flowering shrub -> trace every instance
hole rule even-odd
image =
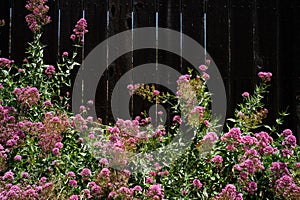
[[[201,74],[190,70],[189,74],[179,77],[176,96],[160,91],[153,86],[140,84],[127,86],[131,95],[139,95],[151,102],[170,104],[172,121],[168,127],[151,125],[151,119],[146,113],[131,120],[118,119],[116,123],[110,126],[101,124],[101,119],[93,119],[89,114],[89,109],[95,102],[90,101],[80,107],[81,113],[74,116],[68,111],[69,93],[61,94],[60,87],[70,87],[69,76],[72,69],[79,64],[74,61],[77,55],[76,51],[83,43],[84,34],[88,33],[86,19],[79,19],[70,37],[75,47],[73,53],[63,52],[62,62],[54,66],[43,62],[43,45],[40,40],[44,26],[52,21],[47,14],[49,8],[46,0],[28,0],[25,8],[32,12],[25,17],[34,37],[28,48],[26,58],[21,66],[17,66],[14,61],[0,57],[0,199],[127,199],[233,199],[300,199],[300,171],[299,148],[296,143],[296,138],[290,129],[279,131],[276,126],[270,126],[263,123],[269,111],[264,107],[263,100],[272,77],[271,72],[261,72],[257,75],[261,80],[252,95],[248,92],[243,92],[243,102],[238,105],[233,119],[228,119],[226,131],[222,134],[218,128],[218,119],[211,119],[211,94],[207,91],[206,82],[211,77],[206,72],[210,63],[209,59],[204,65],[199,66]],[[173,138],[180,133],[180,126],[185,124],[196,129],[189,148],[173,162],[163,167],[150,156],[142,159],[134,158],[135,153],[143,153],[169,145]],[[141,162],[152,167],[143,171],[128,171],[127,166]],[[172,148],[166,150],[165,155],[175,155]],[[279,126],[285,113],[281,114],[276,122]],[[6,23],[0,19],[0,27]]]

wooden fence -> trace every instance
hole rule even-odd
[[[52,19],[52,23],[46,26],[43,38],[44,43],[48,45],[45,51],[45,58],[47,63],[55,65],[58,57],[64,51],[71,49],[72,45],[69,36],[77,20],[83,16],[87,21],[89,32],[85,37],[85,43],[80,53],[83,60],[93,48],[110,36],[129,29],[140,27],[161,27],[174,29],[190,36],[204,46],[217,64],[224,80],[228,99],[228,116],[232,116],[235,104],[241,101],[241,93],[245,91],[253,91],[259,71],[271,71],[274,75],[272,82],[271,93],[266,99],[270,114],[269,121],[274,121],[277,111],[283,111],[288,105],[290,114],[285,123],[300,135],[300,60],[298,56],[300,52],[300,1],[296,0],[49,0],[48,4],[50,8],[49,14]],[[20,64],[25,56],[26,42],[32,40],[32,35],[26,26],[25,17],[28,13],[25,9],[26,0],[0,0],[0,19],[5,19],[8,25],[2,28],[0,43],[1,57],[8,57],[14,60]],[[99,83],[100,93],[105,94],[110,93],[118,79],[132,66],[136,66],[150,62],[156,62],[156,50],[140,50],[124,55],[114,62]],[[179,57],[163,51],[158,51],[158,62],[172,66],[186,67],[186,63]],[[105,120],[109,118],[110,110],[109,97],[104,97],[100,95],[96,103],[99,116]]]

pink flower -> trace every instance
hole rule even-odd
[[[62,56],[64,57],[68,57],[69,56],[68,52],[63,52]]]
[[[44,107],[52,107],[53,106],[51,102],[52,101],[47,100],[43,103]]]
[[[151,177],[147,177],[145,182],[151,184],[153,181]]]
[[[70,196],[69,200],[78,200],[78,195],[73,195],[71,196]]]
[[[104,175],[108,177],[110,176],[110,170],[107,168],[103,168],[100,173],[100,175]]]
[[[26,172],[22,172],[21,176],[24,178],[29,178],[29,174]]]
[[[94,104],[93,100],[90,100],[86,103],[91,106]]]
[[[210,79],[210,75],[204,72],[203,72],[202,76],[205,81],[209,80]]]
[[[84,34],[88,32],[87,28],[86,30],[87,26],[87,23],[85,19],[83,18],[81,18],[77,23],[75,26],[75,28],[73,30],[74,34],[72,36],[71,34],[71,39],[74,40],[75,40],[75,36],[76,37],[81,41],[81,38],[82,40]]]
[[[179,115],[175,115],[173,118],[173,122],[180,124],[182,123],[182,120],[180,116]]]
[[[230,199],[235,200],[239,194],[240,197],[239,193],[236,192],[236,187],[234,185],[230,184],[227,184],[229,185],[225,185],[227,186],[221,190],[223,191],[217,195],[216,198],[217,199],[228,199],[232,200]]]
[[[291,156],[293,155],[291,151],[288,149],[284,149],[280,152],[282,152],[282,154],[284,157]]]
[[[187,190],[182,190],[182,195],[186,195],[187,194]]]
[[[67,174],[68,177],[74,178],[75,177],[75,173],[71,171],[70,170]]]
[[[210,65],[211,64],[211,60],[209,59],[207,59],[205,63],[207,64],[205,65]]]
[[[254,194],[252,193],[257,190],[257,186],[256,182],[249,182],[248,185],[248,192],[249,190],[250,194]]]
[[[138,186],[134,186],[132,190],[135,191],[140,191],[141,193],[142,189],[141,186],[137,185]]]
[[[203,138],[202,140],[205,142],[208,142],[213,143],[217,141],[218,139],[218,137],[216,133],[214,132],[208,132]]]
[[[93,192],[91,193],[97,194],[101,194],[102,193],[102,189],[99,187],[101,186],[96,185],[92,186],[91,190]]]
[[[63,148],[63,144],[61,142],[57,142],[55,145],[55,148],[58,148],[59,150]]]
[[[217,155],[212,158],[212,162],[217,163],[222,163],[223,161],[223,160],[222,156],[218,155]]]
[[[15,162],[16,161],[21,161],[22,157],[23,156],[17,155],[14,157]]]
[[[204,120],[204,124],[207,128],[210,127],[210,124],[208,120]]]
[[[151,171],[149,174],[154,177],[156,176],[156,172],[155,171]]]
[[[249,93],[247,92],[245,92],[241,95],[244,97],[249,97]]]
[[[76,188],[77,186],[77,181],[75,180],[70,180],[68,184],[70,186]]]
[[[47,11],[48,13],[49,7],[44,4],[48,1],[46,0],[28,0],[26,6],[25,6],[27,10],[31,11],[32,13],[27,15],[25,18],[28,25],[32,32],[36,32],[40,30],[42,26],[47,24],[51,22],[51,20],[49,16],[47,16]]]
[[[53,148],[52,151],[53,155],[58,156],[60,155],[59,148]]]
[[[201,71],[205,71],[209,68],[205,65],[200,65],[199,68]]]
[[[272,76],[272,73],[268,72],[259,72],[258,74],[259,78],[264,79],[262,80],[270,81]]]
[[[101,158],[99,162],[100,165],[103,165],[108,166],[109,164],[108,160],[105,158]]]
[[[158,199],[162,199],[164,196],[163,189],[162,191],[161,185],[157,184],[155,184],[151,186],[146,194],[147,197],[152,197],[152,199],[159,197],[158,198]]]
[[[195,179],[194,179],[192,183],[193,186],[197,188],[197,190],[201,189],[203,185],[202,184],[200,181],[201,180]]]
[[[283,147],[285,145],[292,147],[290,148],[295,148],[296,147],[296,143],[297,141],[295,136],[293,135],[288,135],[282,143]]]
[[[45,71],[45,75],[46,73],[50,78],[55,72],[55,67],[51,65],[48,65],[48,66]]]
[[[76,38],[76,37],[73,33],[70,37],[70,39],[74,41]]]
[[[13,181],[14,179],[14,174],[11,170],[7,172],[6,172],[2,178],[2,180],[6,180]]]
[[[286,137],[290,135],[293,135],[292,131],[290,129],[286,129],[279,135]]]
[[[84,168],[80,173],[81,176],[86,177],[90,176],[91,174],[91,173],[90,169],[86,168]]]
[[[8,68],[11,68],[11,65],[15,62],[12,60],[10,60],[6,58],[0,58],[0,66],[4,66]]]
[[[157,96],[158,95],[161,93],[157,90],[155,90],[154,89],[153,94]]]
[[[34,105],[38,104],[39,98],[40,100],[40,95],[37,89],[38,88],[28,86],[25,88],[15,88],[13,92],[17,97],[18,101],[19,101],[24,105],[26,105],[30,107],[33,105]]]

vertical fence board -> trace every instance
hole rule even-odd
[[[300,62],[299,58],[300,50],[300,2],[296,0],[294,0],[293,2],[292,0],[291,8],[287,10],[287,14],[292,11],[292,16],[289,21],[292,23],[288,23],[290,26],[289,35],[292,36],[290,46],[288,46],[289,52],[291,51],[291,55],[288,55],[282,59],[283,65],[284,67],[285,65],[285,61],[292,57],[292,62],[293,70],[292,68],[293,75],[289,77],[292,78],[293,89],[292,96],[293,101],[291,114],[293,118],[293,124],[294,124],[298,140],[298,144],[300,141],[300,66]],[[287,94],[282,94],[285,95]]]
[[[134,28],[149,27],[155,27],[156,23],[155,21],[156,17],[156,5],[155,0],[145,0],[147,1],[141,0],[135,0],[133,1],[134,9]],[[156,53],[154,49],[150,50],[149,49],[145,50],[139,50],[134,52],[133,57],[133,66],[137,66],[143,64],[153,62],[151,63],[155,63],[155,58]]]
[[[106,39],[106,35],[107,27],[106,29],[107,17],[107,2],[102,0],[87,0],[84,5],[85,15],[88,25],[88,30],[89,30],[88,34],[85,35],[85,46],[84,50],[85,58],[89,53],[89,52],[99,44]]]
[[[180,28],[181,26],[180,22],[181,4],[181,0],[157,0],[158,22],[158,27],[163,28],[171,29],[180,32]],[[157,63],[166,65],[180,72],[182,71],[181,66],[181,59],[180,55],[177,55],[168,51],[158,50],[157,59],[158,57]],[[160,35],[160,31],[158,31],[158,49],[161,43],[167,43],[167,49],[178,49],[180,52],[180,37],[174,38],[176,36],[166,34]],[[166,123],[170,124],[173,116],[168,115],[171,113],[171,109],[169,106],[165,107],[168,117]],[[167,79],[169,84],[176,85],[176,83],[170,82],[171,76],[170,78],[170,74],[164,74],[163,77],[165,79]],[[161,86],[157,89],[163,92],[167,92],[168,91]],[[157,107],[155,112],[158,112]],[[156,79],[161,78],[161,76]]]
[[[267,107],[269,111],[269,115],[267,121],[271,123],[274,122],[278,112],[284,110],[287,105],[283,104],[281,95],[283,86],[281,82],[283,75],[279,67],[279,38],[280,34],[279,25],[279,11],[277,1],[269,1],[257,0],[255,5],[256,13],[256,18],[254,23],[256,24],[256,37],[255,35],[256,46],[254,47],[256,51],[254,55],[255,69],[256,74],[260,71],[269,71],[273,73],[270,91],[271,95],[267,95],[266,101]]]
[[[173,30],[180,31],[180,0],[174,0],[176,1],[169,0],[165,1],[161,0],[159,0],[157,5],[158,11],[158,26],[164,28],[172,29]],[[164,64],[169,66],[179,71],[181,70],[180,67],[180,56],[177,56],[166,51],[159,51],[158,59],[158,63]],[[165,37],[167,38],[158,38],[158,41],[162,41],[167,42],[170,46],[174,46],[174,44],[179,47],[180,47],[180,40],[179,36],[175,41],[173,37],[171,38],[167,36]]]
[[[151,27],[155,27],[156,25],[156,1],[154,0],[133,0],[134,22],[134,28]],[[148,63],[156,63],[156,49],[141,49],[133,52],[133,67],[135,67]],[[133,117],[134,117],[141,114],[144,110],[149,108],[149,104],[151,104],[140,97],[135,95],[133,95],[133,96],[130,103],[131,103],[131,113]],[[134,35],[134,30],[133,33],[133,40],[135,40]],[[134,81],[134,76],[133,78],[133,83]]]
[[[73,32],[73,30],[78,20],[83,17],[83,4],[82,0],[60,0],[59,2],[60,16],[60,21],[59,46],[59,54],[66,51],[71,53],[70,54],[69,56],[72,56],[71,51],[72,53],[74,48],[72,42],[70,38],[70,36]],[[73,86],[78,69],[79,68],[76,68],[72,70],[71,75],[71,82]],[[77,57],[75,60],[80,63],[82,62],[82,48],[79,48]],[[62,92],[63,96],[67,91],[71,93],[70,88],[62,88]],[[82,102],[85,103],[87,102]]]
[[[58,18],[59,12],[59,7],[58,0],[49,0],[47,4],[49,6],[49,10],[48,14],[51,18],[51,23],[45,26],[44,33],[43,32],[42,42],[47,46],[44,50],[44,57],[46,64],[49,64],[56,65],[56,64],[58,60],[58,29],[59,23],[58,25],[59,16]]]
[[[60,20],[60,52],[69,51],[73,49],[72,42],[70,39],[70,35],[72,34],[77,21],[81,18],[83,17],[83,5],[82,0],[61,0],[59,3],[61,15]],[[81,52],[79,52],[78,58],[81,58]],[[81,61],[80,59],[77,61]]]
[[[107,12],[108,2],[105,0],[87,0],[84,5],[85,13],[85,17],[88,24],[88,28],[89,32],[85,36],[85,46],[84,51],[85,57],[99,44],[105,40],[107,36]],[[106,76],[102,74],[102,77],[99,77],[99,81],[96,94],[96,100],[95,104],[96,108],[96,112],[99,118],[106,119],[107,111],[106,113],[107,105],[109,104],[107,96],[107,85],[108,77],[106,72]],[[107,61],[102,61],[105,62]]]
[[[230,34],[230,12],[229,1],[207,1],[207,51],[210,55],[216,64],[220,72],[224,82],[226,90],[227,102],[227,116],[232,116],[233,112],[234,105],[231,100],[233,91],[231,85],[231,54],[230,39],[231,41]]]
[[[126,30],[131,29],[131,16],[132,8],[131,1],[121,0],[109,0],[108,9],[109,7],[109,16],[108,37],[112,36]],[[111,99],[112,93],[119,79],[128,71],[132,68],[132,53],[130,52],[122,56],[121,56],[110,65],[106,73],[108,73],[108,105],[106,105],[106,115],[104,121],[105,123],[109,123],[114,121],[112,114],[111,103]],[[121,46],[117,46],[112,49],[108,49],[108,52],[114,52],[118,52],[118,48]],[[126,45],[132,46],[132,40],[128,41],[124,41],[121,45]],[[123,100],[120,98],[116,100],[120,102]],[[108,57],[110,57],[109,53],[108,53]]]
[[[231,50],[231,64],[232,74],[231,72],[232,92],[231,99],[228,100],[232,102],[231,106],[241,102],[241,93],[245,91],[253,91],[254,87],[253,88],[255,78],[253,77],[254,71],[253,43],[253,5],[253,1],[249,0],[231,0],[230,3],[231,15],[230,13],[231,29],[231,44],[230,42]]]
[[[15,62],[15,63],[20,65],[25,57],[25,51],[28,46],[27,47],[27,42],[33,41],[32,40],[32,34],[30,30],[27,26],[27,24],[25,20],[25,16],[30,13],[25,9],[26,1],[12,0],[12,17],[11,44],[12,42],[11,49],[11,58],[16,61]]]
[[[9,35],[10,17],[10,0],[3,0],[1,1],[0,2],[0,20],[4,20],[5,22],[5,26],[1,27],[0,28],[0,57],[9,57]]]
[[[205,11],[204,4],[204,0],[199,1],[181,0],[182,25],[182,33],[185,34],[190,37],[196,41],[201,45],[204,47],[204,9]],[[189,63],[182,59],[181,63],[182,67],[181,72],[183,73],[187,73],[187,67],[191,67]],[[182,44],[182,51],[190,51],[190,47],[185,45],[185,41],[183,39]],[[195,51],[194,55],[198,57],[197,53]],[[199,51],[199,55],[200,57],[200,53]],[[197,67],[199,66],[195,66],[193,67]]]

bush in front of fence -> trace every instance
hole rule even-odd
[[[300,172],[299,147],[291,130],[287,129],[279,132],[285,113],[281,113],[273,126],[263,123],[268,113],[262,100],[267,93],[272,74],[268,72],[259,72],[260,82],[253,93],[246,92],[242,94],[243,102],[237,106],[234,118],[228,119],[225,133],[219,131],[218,120],[211,119],[211,95],[205,85],[210,76],[205,72],[210,62],[200,66],[201,74],[191,70],[189,74],[181,76],[178,80],[178,89],[176,96],[157,90],[154,86],[142,85],[128,85],[129,92],[133,95],[139,95],[149,102],[171,104],[172,123],[166,127],[162,125],[151,126],[151,119],[146,113],[131,120],[118,119],[116,123],[110,126],[102,124],[101,119],[95,119],[89,116],[89,108],[95,104],[92,100],[80,107],[81,113],[74,116],[69,110],[70,93],[62,94],[60,88],[71,88],[69,76],[72,70],[80,64],[75,62],[77,50],[83,43],[83,34],[87,33],[87,22],[83,19],[79,20],[69,38],[75,43],[73,52],[64,52],[61,56],[61,62],[54,66],[46,64],[43,59],[44,46],[41,41],[43,27],[50,22],[46,0],[29,0],[26,9],[32,12],[25,18],[33,35],[33,41],[28,44],[27,56],[22,65],[16,65],[13,60],[0,57],[0,199],[181,199],[298,199],[300,194]],[[184,124],[194,129],[194,136],[189,147],[171,163],[163,165],[151,160],[151,156],[136,161],[129,156],[168,146],[177,134],[182,134],[179,127]],[[137,162],[151,165],[143,171],[127,171],[128,164]],[[165,151],[164,155],[174,155],[173,148]],[[1,19],[1,26],[6,24]]]

